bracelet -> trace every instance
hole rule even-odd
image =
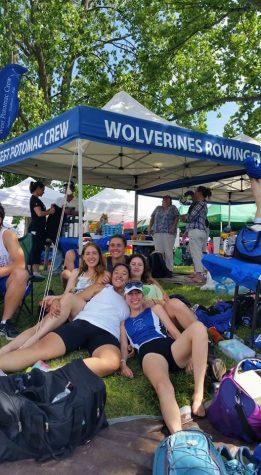
[[[125,363],[126,365],[126,360],[125,359],[121,359],[120,361],[121,363]]]

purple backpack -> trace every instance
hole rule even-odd
[[[261,441],[261,406],[256,403],[254,399],[245,392],[245,391],[234,379],[240,369],[246,360],[241,360],[238,365],[227,372],[223,378],[216,397],[211,404],[208,409],[207,415],[209,420],[216,429],[228,437],[239,438],[247,442],[257,441]],[[257,362],[259,367],[261,359],[252,359],[249,361]]]

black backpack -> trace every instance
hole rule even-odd
[[[77,446],[83,444],[91,438],[103,427],[108,426],[104,411],[106,396],[105,384],[102,379],[89,370],[82,360],[76,360],[61,368],[47,373],[34,368],[32,372],[0,377],[0,462],[19,460],[27,458],[34,458],[39,461],[44,461],[53,458],[62,458],[69,455]]]
[[[254,304],[255,300],[254,299],[251,295],[243,294],[239,294],[237,297],[237,303],[236,324],[237,325],[251,326],[254,310]],[[261,302],[259,302],[257,308],[257,316],[256,327],[260,327],[261,325]]]
[[[151,273],[152,277],[157,278],[163,278],[170,277],[172,276],[172,272],[168,269],[166,265],[162,255],[160,252],[154,251],[149,256],[149,266]]]

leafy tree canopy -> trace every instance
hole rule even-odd
[[[2,66],[10,62],[17,62],[26,66],[29,70],[20,87],[20,115],[12,130],[12,135],[16,135],[78,104],[83,104],[101,107],[118,91],[124,89],[145,105],[169,120],[175,120],[177,124],[196,128],[203,131],[207,130],[206,115],[209,110],[216,110],[218,115],[220,105],[233,101],[237,103],[238,110],[225,127],[225,134],[229,137],[241,132],[254,136],[260,134],[261,113],[260,102],[260,41],[261,37],[260,18],[261,2],[257,0],[86,0],[79,1],[62,0],[2,0],[0,14],[0,58]]]

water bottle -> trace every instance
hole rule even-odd
[[[62,399],[68,396],[71,392],[73,388],[73,386],[71,382],[68,382],[68,383],[65,387],[64,391],[61,392],[57,394],[51,402],[52,403],[54,403],[61,400]]]

